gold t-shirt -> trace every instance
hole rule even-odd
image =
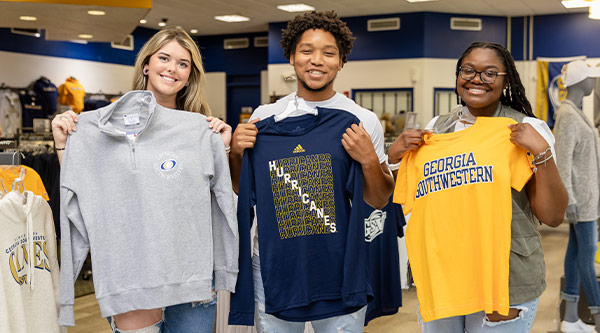
[[[507,316],[509,308],[509,295],[508,288],[512,209],[511,202],[511,187],[520,192],[532,175],[531,159],[523,149],[510,142],[510,130],[507,125],[517,123],[512,119],[496,117],[478,117],[474,125],[462,131],[445,134],[426,135],[424,144],[416,151],[408,153],[403,159],[398,173],[394,195],[394,202],[402,204],[405,215],[411,213],[406,232],[406,241],[409,260],[417,290],[420,311],[424,322],[438,319],[484,311],[488,313],[495,311]]]

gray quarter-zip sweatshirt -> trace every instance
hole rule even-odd
[[[78,129],[68,139],[61,171],[61,275],[59,324],[67,326],[74,326],[73,308],[74,282],[89,251],[91,251],[96,296],[104,317],[139,309],[158,308],[177,304],[210,299],[214,274],[214,289],[234,291],[238,269],[238,230],[228,163],[221,136],[209,130],[205,115],[168,109],[158,105],[150,91],[131,91],[109,106],[79,115]]]

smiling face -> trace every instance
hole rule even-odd
[[[333,86],[333,82],[337,74],[341,69],[343,64],[335,38],[331,33],[321,29],[309,29],[304,32],[298,42],[294,53],[290,55],[290,64],[294,66],[298,81],[298,96],[310,101],[320,101],[330,99],[335,93]]]
[[[465,80],[459,74],[457,78],[456,87],[458,94],[465,103],[471,113],[477,116],[490,116],[494,113],[502,95],[502,91],[508,84],[507,76],[503,75],[496,78],[495,82],[491,83],[484,83],[479,73],[471,80]],[[506,72],[506,67],[503,63],[502,59],[493,49],[485,48],[475,48],[468,54],[464,58],[460,66],[463,67],[469,67],[477,71],[482,71],[491,70],[497,72]]]
[[[147,84],[146,89],[153,92],[159,104],[165,107],[172,108],[176,108],[176,98],[179,91],[184,88],[188,81],[191,71],[191,55],[189,51],[183,47],[174,39],[167,43],[151,56],[148,62],[144,67],[144,71],[147,71]]]

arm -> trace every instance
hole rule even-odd
[[[410,129],[402,132],[396,139],[392,144],[388,150],[388,164],[395,164],[399,163],[403,156],[409,151],[413,151],[418,149],[422,145],[423,141],[424,130],[414,129]],[[394,170],[394,180],[397,176],[397,170]]]
[[[563,220],[568,201],[568,197],[567,192],[561,179],[553,157],[544,164],[537,165],[537,171],[527,184],[526,187],[530,205],[535,216],[544,224],[554,227],[558,226]],[[529,124],[525,123],[510,125],[511,133],[511,142],[530,152],[535,156],[543,152],[549,145],[547,141]]]
[[[52,121],[52,132],[54,139],[56,152],[58,156],[59,164],[62,164],[62,160],[64,153],[64,149],[66,145],[67,137],[69,135],[76,131],[76,124],[78,121],[78,117],[76,113],[72,111],[68,111],[57,115]]]
[[[231,151],[229,155],[229,161],[232,184],[233,189],[236,194],[239,192],[239,187],[243,154],[246,148],[253,148],[256,141],[256,137],[258,133],[258,129],[254,124],[261,119],[255,119],[246,124],[239,124],[233,134],[231,141]]]
[[[365,130],[361,121],[360,125],[353,124],[342,136],[342,144],[349,155],[355,160],[361,164],[364,181],[363,185],[364,191],[364,201],[371,206],[375,208],[382,208],[387,205],[389,198],[393,191],[394,183],[393,179],[389,172],[386,163],[380,163],[369,135]]]
[[[577,221],[577,200],[575,196],[572,177],[573,167],[573,156],[577,142],[577,134],[578,132],[575,119],[571,119],[569,112],[556,112],[555,133],[555,137],[557,138],[556,149],[556,160],[560,175],[568,194],[568,201],[567,218],[574,223]]]

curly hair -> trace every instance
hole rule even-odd
[[[282,33],[281,44],[284,50],[284,54],[287,59],[294,53],[302,35],[306,30],[313,29],[321,29],[331,33],[334,37],[339,50],[341,59],[343,63],[347,63],[347,56],[351,51],[355,38],[345,22],[340,19],[334,11],[322,12],[312,12],[296,16],[293,20],[289,22],[286,29],[282,29]]]
[[[500,44],[492,42],[483,42],[474,42],[466,49],[458,60],[456,67],[456,80],[458,80],[460,67],[464,59],[472,50],[480,48],[490,49],[494,50],[500,59],[502,59],[504,65],[507,69],[506,71],[509,84],[509,89],[503,92],[500,98],[501,104],[508,106],[530,117],[535,117],[532,111],[532,107],[525,94],[525,89],[522,83],[518,72],[515,66],[514,60],[509,51]],[[459,95],[455,86],[455,94]]]

